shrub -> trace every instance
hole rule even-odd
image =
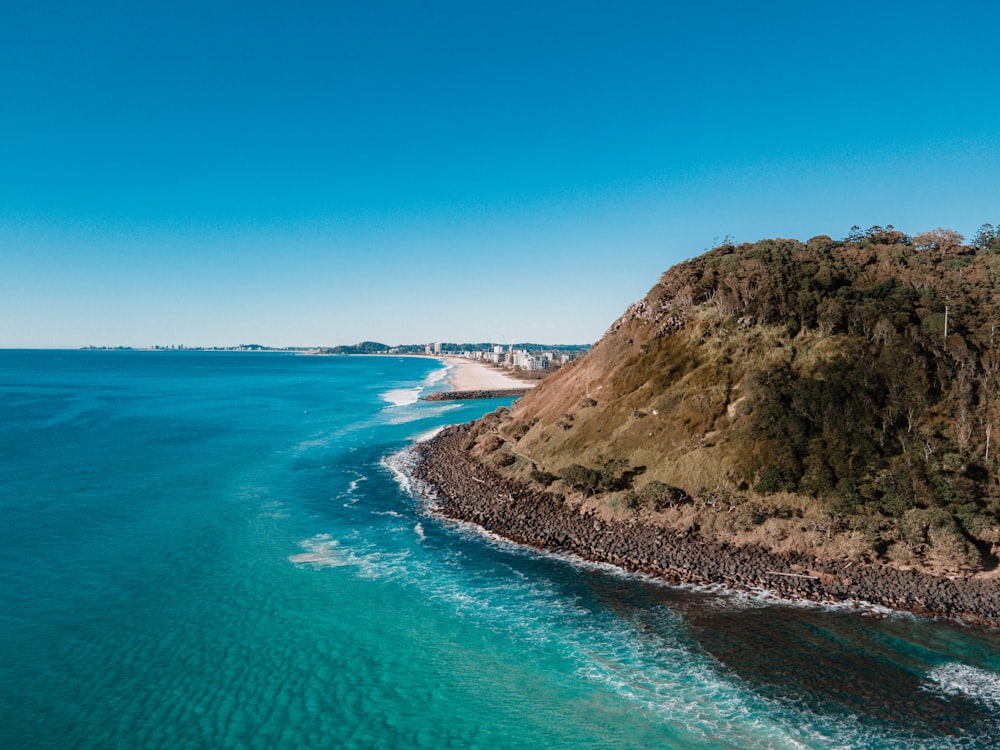
[[[644,505],[643,499],[633,490],[627,490],[622,496],[621,500],[625,507],[634,511],[640,510]]]
[[[733,523],[739,529],[745,531],[749,531],[765,522],[772,514],[768,509],[758,503],[750,502],[738,506],[733,514]]]
[[[687,502],[691,502],[692,498],[682,489],[668,485],[662,482],[654,480],[643,487],[639,494],[643,503],[658,511],[664,510]]]
[[[505,452],[497,454],[493,460],[494,464],[499,467],[505,467],[510,466],[516,462],[516,458],[513,454]]]
[[[507,429],[506,432],[515,440],[519,440],[526,435],[533,425],[538,420],[536,419],[528,422],[524,422],[516,424]]]
[[[531,479],[546,486],[550,485],[559,478],[555,475],[546,471],[533,468],[530,473]]]
[[[484,439],[482,444],[484,452],[490,453],[494,452],[503,446],[504,442],[498,435],[491,435]]]
[[[762,471],[758,481],[754,486],[755,492],[766,495],[785,490],[793,490],[795,487],[795,477],[790,474],[787,470],[779,467],[770,467]]]
[[[860,511],[864,506],[865,502],[857,486],[853,481],[846,479],[842,479],[837,483],[836,490],[836,494],[838,499],[836,505],[836,511],[844,515],[852,515]]]
[[[600,474],[595,470],[579,464],[573,464],[564,469],[562,475],[562,479],[570,486],[579,491],[586,492],[589,496],[595,493],[600,484]]]

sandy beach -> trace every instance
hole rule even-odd
[[[533,387],[537,381],[523,381],[514,377],[506,371],[491,366],[481,362],[460,357],[439,357],[452,366],[448,379],[453,389],[457,391],[495,390]]]

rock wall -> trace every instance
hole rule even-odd
[[[525,395],[531,388],[510,388],[508,389],[478,390],[448,391],[433,392],[423,397],[422,400],[427,401],[445,401],[501,398],[516,397]]]

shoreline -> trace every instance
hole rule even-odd
[[[524,391],[531,388],[539,381],[527,381],[519,379],[508,371],[492,367],[480,361],[460,357],[435,355],[435,358],[444,363],[448,369],[446,379],[453,391],[478,392],[519,390]]]
[[[500,475],[493,468],[471,457],[465,447],[470,437],[470,425],[452,425],[415,448],[421,456],[414,475],[438,491],[441,515],[474,524],[511,541],[551,552],[571,554],[591,562],[609,564],[673,584],[720,585],[735,591],[767,592],[779,599],[847,604],[864,603],[926,617],[941,617],[991,627],[1000,627],[1000,590],[994,581],[971,578],[950,578],[866,563],[820,560],[799,554],[779,555],[757,547],[741,547],[652,524],[639,519],[607,520],[569,506],[549,492]]]

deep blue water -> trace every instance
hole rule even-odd
[[[413,401],[422,390],[441,387],[442,364],[422,358],[311,357],[268,354],[0,351],[0,748],[908,748],[997,747],[1000,735],[1000,638],[996,632],[896,615],[877,620],[855,611],[775,604],[758,599],[672,588],[515,547],[428,515],[405,478],[411,441],[443,424],[470,419],[507,402],[433,403]]]

